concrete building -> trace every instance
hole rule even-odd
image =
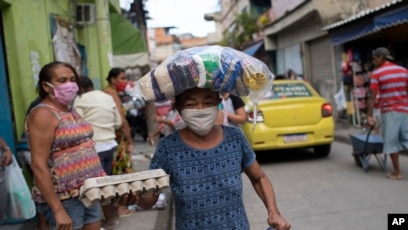
[[[345,78],[341,67],[345,65],[344,59],[348,54],[353,53],[357,56],[364,56],[364,63],[359,63],[361,69],[366,72],[369,64],[369,50],[378,45],[386,46],[395,52],[400,64],[407,65],[405,38],[407,19],[402,14],[408,15],[404,7],[404,0],[336,0],[332,1],[320,0],[269,0],[270,9],[262,12],[260,2],[268,1],[244,0],[221,0],[221,11],[206,14],[206,20],[215,20],[217,31],[212,38],[221,39],[224,32],[233,30],[235,26],[234,21],[234,15],[256,9],[259,15],[258,23],[262,26],[262,31],[252,37],[243,51],[264,61],[276,75],[285,75],[290,68],[311,83],[318,92],[329,101],[334,104],[333,96],[338,90],[341,82],[353,82],[353,76]],[[355,113],[360,111],[364,104],[359,98],[359,102],[349,102],[347,114]],[[373,18],[379,15],[386,21],[382,23],[372,22]],[[369,31],[366,31],[365,25],[370,26]],[[361,104],[356,107],[357,103]]]
[[[155,67],[167,58],[176,52],[181,50],[181,46],[180,41],[178,37],[170,33],[171,28],[172,29],[176,27],[158,27],[154,28],[148,29],[148,45],[150,53],[150,63],[153,68]]]
[[[268,10],[271,6],[270,1],[248,0],[222,0],[219,2],[220,6],[220,11],[207,13],[204,17],[207,21],[214,21],[216,29],[214,33],[210,34],[209,35],[208,43],[211,44],[219,43],[223,38],[223,33],[232,31],[236,26],[235,22],[237,15],[245,12],[249,14],[254,14],[261,19],[262,14],[267,14]],[[253,35],[253,40],[257,40],[258,36],[262,35],[261,33]]]
[[[394,62],[406,68],[408,67],[408,48],[407,44],[408,40],[406,36],[408,32],[408,1],[398,0],[389,1],[385,0],[369,0],[365,2],[366,8],[354,14],[343,17],[338,21],[325,26],[324,31],[328,32],[334,52],[334,58],[336,67],[335,78],[344,83],[349,103],[348,102],[347,114],[353,126],[360,127],[364,121],[367,106],[366,99],[370,77],[370,73],[374,67],[372,63],[372,50],[380,46],[389,48],[394,59]]]
[[[326,99],[333,103],[333,96],[337,91],[341,82],[347,85],[346,89],[353,88],[355,78],[364,75],[365,83],[361,87],[369,82],[368,75],[371,64],[371,56],[370,51],[377,46],[389,46],[393,44],[400,63],[407,65],[406,45],[406,39],[402,34],[406,33],[408,12],[403,0],[361,0],[357,1],[351,0],[332,1],[318,0],[272,0],[273,21],[263,29],[265,47],[266,51],[274,53],[272,58],[276,65],[275,73],[284,75],[289,68],[304,76],[317,90]],[[348,95],[349,103],[347,113],[359,118],[353,121],[354,125],[359,126],[363,119],[365,108],[364,95],[354,101],[349,98],[353,96]],[[374,17],[381,17],[381,23],[372,22]],[[348,73],[344,72],[344,66],[351,66],[355,69],[349,68]],[[359,92],[365,90],[361,88]]]
[[[208,45],[208,38],[206,37],[196,37],[191,34],[182,34],[177,37],[179,37],[182,48],[182,49],[186,49],[194,47],[204,46]]]
[[[148,29],[148,42],[150,54],[150,62],[152,67],[156,66],[173,54],[177,51],[194,47],[203,46],[209,45],[207,37],[196,37],[191,34],[181,34],[177,35],[173,34],[170,34],[170,30],[176,27],[160,27],[156,28]]]

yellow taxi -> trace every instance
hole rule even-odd
[[[313,148],[316,155],[324,157],[329,155],[334,137],[334,120],[332,115],[333,109],[332,105],[317,93],[307,82],[300,80],[275,80],[272,85],[272,90],[267,96],[259,101],[256,115],[254,114],[253,103],[247,98],[243,98],[246,103],[247,121],[240,126],[254,151],[283,149],[302,148]]]

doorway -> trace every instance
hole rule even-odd
[[[15,152],[15,141],[14,122],[12,118],[12,103],[10,91],[9,81],[7,73],[6,64],[6,60],[4,38],[4,33],[2,15],[0,9],[0,136],[4,139],[11,149],[14,154]]]

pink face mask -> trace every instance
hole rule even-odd
[[[59,104],[63,106],[67,106],[71,104],[75,97],[78,91],[78,87],[76,82],[69,82],[59,85],[55,86],[51,84],[48,82],[45,83],[47,84],[54,89],[54,93],[53,97],[55,101]]]

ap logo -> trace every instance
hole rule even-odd
[[[408,218],[408,214],[388,214],[388,229],[391,230],[400,230],[404,229],[404,230],[408,229],[408,222],[407,224]]]
[[[392,225],[403,225],[401,224],[405,223],[405,218],[394,218],[393,222],[392,220]]]

